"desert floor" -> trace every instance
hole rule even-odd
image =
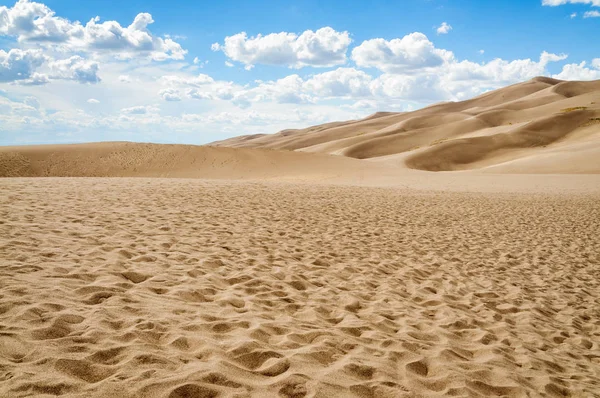
[[[597,191],[483,192],[461,192],[291,183],[128,178],[8,178],[0,181],[0,396],[141,397],[427,397],[434,396],[585,397],[600,396],[600,197]]]

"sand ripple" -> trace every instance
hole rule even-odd
[[[161,397],[272,397],[569,396],[600,396],[600,197],[586,196],[432,193],[391,189],[215,182],[195,180],[99,179],[4,179],[0,183],[0,397],[50,396]]]

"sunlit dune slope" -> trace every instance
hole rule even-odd
[[[338,176],[359,174],[365,167],[363,163],[357,160],[321,154],[297,153],[260,149],[239,149],[184,145],[167,145],[120,142],[103,143],[0,147],[0,176],[8,177],[61,176],[96,177],[107,176],[217,178],[235,179],[268,178],[288,179],[305,178],[325,178]]]
[[[215,146],[268,148],[342,155],[353,158],[392,162],[396,165],[431,171],[444,171],[486,168],[490,171],[517,173],[600,173],[600,132],[600,81],[563,81],[539,76],[529,81],[490,92],[466,101],[441,103],[412,112],[400,113],[380,112],[361,120],[327,124],[299,130],[286,130],[272,135],[244,136],[214,143]]]

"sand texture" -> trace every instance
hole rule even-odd
[[[599,194],[441,192],[394,188],[143,178],[13,178],[0,180],[0,397],[58,396],[75,397],[431,397],[435,396],[596,397],[600,395],[600,202]]]

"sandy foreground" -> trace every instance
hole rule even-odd
[[[0,178],[0,396],[139,397],[428,397],[433,396],[600,397],[600,199],[598,179],[587,181],[596,190],[519,192],[459,192],[317,184],[130,178]]]

